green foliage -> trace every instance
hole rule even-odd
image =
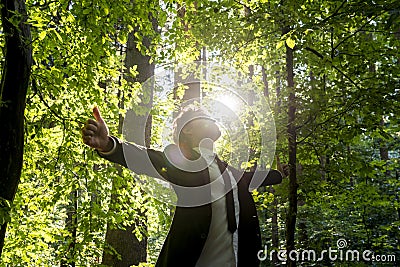
[[[6,200],[8,199],[0,198],[0,226],[4,226],[2,225],[9,222],[11,218],[10,217],[11,206],[10,201]]]
[[[130,172],[125,172],[123,177],[119,176],[115,167],[100,159],[96,153],[82,144],[80,130],[86,120],[91,117],[91,107],[96,104],[102,110],[104,117],[109,123],[111,132],[116,133],[119,114],[124,114],[125,110],[119,108],[119,100],[118,92],[122,89],[134,95],[139,86],[121,81],[124,55],[120,53],[129,32],[135,27],[140,30],[139,40],[144,36],[156,36],[148,16],[149,12],[160,13],[158,5],[150,4],[143,8],[143,4],[136,0],[135,5],[129,2],[120,3],[105,1],[72,3],[67,1],[47,2],[27,2],[29,22],[32,26],[34,64],[25,115],[25,139],[24,166],[20,185],[11,210],[11,220],[9,224],[5,246],[0,266],[50,266],[74,261],[78,266],[92,266],[101,263],[106,226],[109,221],[122,228],[130,223],[144,221],[146,217],[135,212],[136,208],[145,207],[144,216],[148,209],[156,211],[156,205],[141,193]],[[2,220],[9,220],[8,213],[9,206],[2,206]],[[114,192],[111,186],[113,179],[125,189]],[[137,237],[149,234],[137,226]],[[111,203],[111,194],[117,194],[120,201]],[[152,52],[142,47],[143,54]],[[110,208],[121,212],[114,213],[109,212]],[[127,98],[125,106],[132,101]],[[162,210],[162,205],[157,205],[158,210]]]
[[[296,93],[299,201],[297,227],[297,248],[322,250],[335,245],[338,238],[346,238],[350,249],[370,249],[379,254],[395,254],[399,258],[399,172],[400,127],[399,120],[399,47],[400,7],[396,1],[233,1],[179,1],[179,11],[175,1],[156,2],[152,1],[26,1],[32,33],[34,63],[25,116],[25,136],[24,169],[14,202],[0,201],[0,224],[9,221],[6,241],[0,266],[51,266],[74,261],[79,266],[99,266],[103,255],[106,226],[109,221],[120,228],[136,223],[135,234],[148,236],[148,263],[139,266],[153,266],[171,222],[172,207],[150,198],[141,190],[132,174],[126,171],[121,172],[82,144],[79,130],[91,114],[91,107],[96,104],[100,107],[112,133],[117,133],[118,118],[130,107],[133,96],[141,96],[138,84],[124,79],[124,54],[128,33],[135,29],[139,50],[158,64],[174,61],[189,62],[198,58],[203,47],[208,49],[208,59],[227,63],[239,69],[245,78],[250,75],[249,66],[255,67],[251,79],[260,86],[256,90],[265,90],[261,68],[265,69],[268,86],[268,100],[275,117],[277,140],[276,154],[282,162],[287,162],[287,98],[291,89]],[[284,249],[288,186],[287,178],[280,186],[274,186],[274,193],[267,189],[253,192],[258,207],[264,244],[271,245],[271,219],[274,214],[273,203],[277,202],[279,247]],[[174,99],[169,98],[153,108],[153,144],[159,144],[164,115],[172,109]],[[294,49],[295,75],[295,88],[286,88],[285,46]],[[257,133],[260,125],[248,123],[254,161],[259,152]],[[140,41],[149,36],[153,42],[148,49]],[[144,113],[143,106],[132,106],[138,114]],[[0,34],[0,47],[4,47],[4,36]],[[129,75],[133,77],[138,74],[133,67]],[[222,147],[221,151],[231,151],[232,147]],[[381,158],[386,150],[390,159]],[[154,31],[153,18],[159,27]],[[132,103],[139,104],[141,100],[137,97]],[[125,103],[120,105],[122,91]]]
[[[199,2],[196,11],[188,15],[188,20],[193,27],[193,31],[213,53],[215,58],[239,64],[246,73],[249,65],[255,65],[254,78],[262,74],[256,65],[262,65],[266,70],[270,103],[275,111],[278,139],[277,154],[283,162],[287,161],[286,128],[287,97],[289,92],[285,85],[284,44],[295,50],[295,88],[297,108],[298,158],[299,207],[298,220],[298,248],[310,249],[315,248],[323,249],[334,244],[339,237],[346,238],[353,248],[374,250],[378,253],[395,253],[398,249],[396,228],[398,219],[397,198],[399,164],[398,159],[398,102],[393,99],[399,96],[398,86],[399,58],[395,51],[400,44],[397,31],[399,26],[398,5],[395,1],[380,3],[321,1],[311,1],[304,3],[293,1],[244,1],[240,2],[221,1],[211,3]],[[267,223],[262,226],[265,242],[270,242],[271,206],[270,192],[254,195],[259,206],[260,216]],[[279,235],[282,248],[284,248],[284,225],[287,196],[287,180],[276,189],[275,196],[278,200]],[[390,157],[389,161],[382,159],[379,152],[386,148]],[[285,25],[290,29],[287,33],[282,32]]]

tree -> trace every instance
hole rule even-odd
[[[297,145],[296,120],[296,99],[294,83],[294,64],[293,47],[289,47],[288,41],[286,47],[286,61],[287,83],[289,92],[288,105],[288,126],[287,130],[288,136],[289,156],[288,154],[290,171],[289,180],[289,204],[286,225],[286,242],[287,256],[291,251],[295,250],[295,235],[296,229],[297,207],[297,190],[298,188],[296,172],[297,160]],[[288,262],[288,266],[296,266],[296,262],[289,257]],[[290,29],[286,26],[282,31],[283,35],[286,35]]]
[[[7,224],[10,218],[9,212],[17,190],[20,179],[23,159],[24,137],[24,113],[26,102],[26,98],[30,77],[32,61],[32,55],[30,27],[27,23],[27,15],[24,0],[3,0],[1,8],[1,16],[3,31],[5,36],[4,57],[2,76],[0,87],[0,121],[3,126],[1,131],[0,152],[0,173],[1,171],[0,183],[0,257],[3,247]]]
[[[135,209],[138,218],[131,225],[120,226],[107,224],[107,228],[105,241],[107,245],[103,255],[103,259],[102,264],[110,266],[126,266],[137,265],[142,262],[146,262],[147,250],[147,239],[146,214],[139,209]],[[126,73],[124,74],[124,78],[129,84],[133,84],[134,82],[143,83],[154,75],[154,69],[155,65],[151,62],[151,57],[145,54],[148,50],[151,45],[151,39],[144,36],[142,45],[148,49],[142,52],[137,48],[141,45],[136,36],[140,34],[137,30],[129,33],[128,37],[125,60]],[[136,127],[130,131],[126,137],[130,142],[149,147],[151,138],[151,116],[146,116],[152,106],[153,93],[150,86],[146,86],[141,95],[140,94],[141,102],[138,106],[133,106],[126,118],[125,123],[130,123],[130,125],[136,125]],[[117,192],[127,185],[123,182],[115,182],[113,179],[113,192]],[[116,208],[119,201],[117,193],[113,193],[111,198],[113,202],[112,207]],[[122,129],[123,117],[120,115],[119,126],[119,134],[122,134]],[[121,104],[123,104],[126,93],[120,90]],[[137,76],[133,79],[131,71],[136,65]],[[125,179],[131,179],[124,176],[121,169],[118,174]],[[111,212],[121,212],[116,209]],[[137,114],[135,110],[141,110]],[[126,203],[121,203],[121,205],[126,205]],[[129,206],[133,203],[127,203]],[[137,235],[141,236],[140,240]],[[125,108],[121,105],[120,108]],[[109,250],[108,246],[112,247]]]

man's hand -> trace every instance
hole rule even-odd
[[[282,173],[284,178],[288,177],[290,174],[290,168],[288,164],[283,163],[282,165],[281,163],[279,168],[278,166],[278,170]]]
[[[101,152],[106,152],[111,150],[113,146],[113,142],[109,136],[109,131],[107,126],[102,117],[98,108],[94,106],[93,111],[93,115],[95,120],[89,118],[81,131],[82,135],[83,142],[87,145],[100,151]]]
[[[279,156],[276,156],[277,163],[277,167],[278,171],[280,171],[282,173],[283,177],[284,178],[288,177],[290,174],[290,168],[288,164],[282,163],[281,164]]]

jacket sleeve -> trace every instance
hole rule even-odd
[[[267,186],[271,185],[280,184],[282,181],[282,174],[277,170],[270,169],[269,171],[244,172],[241,179],[243,179],[247,184],[250,192],[251,191],[262,186]]]
[[[231,170],[235,177],[241,177],[239,178],[248,185],[250,191],[256,188],[261,186],[265,186],[279,184],[282,182],[282,173],[277,170],[269,169],[271,170],[258,170],[254,172],[246,171],[241,171],[229,166],[230,171]]]
[[[255,173],[253,173],[253,177],[257,177],[257,173],[259,173],[260,177],[264,177],[263,181],[260,186],[265,186],[279,184],[282,182],[282,173],[277,170],[270,169],[269,171],[259,171]]]
[[[160,151],[153,150],[136,144],[125,142],[113,136],[112,137],[116,143],[116,146],[114,150],[111,154],[102,154],[101,152],[97,151],[100,157],[104,158],[110,161],[121,165],[129,169],[137,174],[142,174],[161,179],[166,179],[168,180],[166,164],[166,160],[164,154]]]

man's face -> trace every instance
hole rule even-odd
[[[221,135],[220,129],[219,128],[216,123],[212,120],[204,118],[199,118],[193,120],[189,122],[184,126],[182,130],[185,135],[186,135],[188,139],[191,139],[193,143],[200,143],[202,140],[207,139],[211,139],[212,141],[216,141]]]

